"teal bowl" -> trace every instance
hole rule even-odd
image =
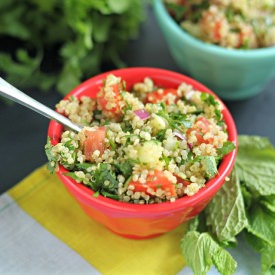
[[[249,98],[263,91],[265,86],[275,75],[275,47],[245,50],[223,48],[218,46],[205,43],[195,38],[183,30],[174,20],[169,14],[161,0],[154,0],[153,5],[155,17],[162,31],[172,56],[180,69],[208,87],[225,100],[237,100]]]

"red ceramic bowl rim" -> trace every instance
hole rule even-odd
[[[128,212],[137,212],[146,214],[160,213],[178,210],[179,209],[195,206],[205,199],[207,197],[212,197],[217,192],[224,182],[226,176],[228,176],[233,167],[237,152],[237,148],[224,157],[219,166],[217,175],[206,183],[205,187],[201,188],[194,196],[186,196],[178,199],[174,202],[165,202],[157,204],[148,204],[140,205],[124,202],[117,201],[100,195],[97,197],[93,197],[94,191],[80,183],[79,183],[68,177],[62,174],[69,171],[60,165],[57,173],[61,179],[65,177],[68,179],[63,183],[80,196],[82,200],[86,201],[89,204],[97,204],[98,207],[106,207],[115,211]],[[229,111],[222,101],[218,98],[219,97],[202,84],[191,78],[179,73],[163,69],[143,67],[130,67],[132,68],[119,69],[110,71],[100,74],[85,81],[70,92],[65,98],[67,98],[72,95],[79,96],[90,84],[95,82],[102,86],[102,80],[110,73],[120,76],[131,75],[135,78],[135,75],[141,72],[149,77],[153,74],[157,74],[165,77],[174,78],[191,85],[196,89],[210,94],[220,101],[223,106],[223,114],[225,122],[227,126],[228,136],[229,141],[233,142],[237,146],[237,130],[233,119]],[[52,120],[49,125],[48,136],[52,139],[58,140],[59,138],[58,130],[62,129],[62,125]]]

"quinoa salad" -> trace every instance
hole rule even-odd
[[[188,1],[182,0],[164,0],[167,8],[172,17],[179,23],[181,27],[195,37],[208,43],[215,44],[226,48],[249,49],[275,46],[275,0],[192,0]]]
[[[83,125],[83,129],[78,133],[68,130],[63,131],[60,142],[53,146],[49,138],[45,147],[47,156],[49,161],[48,168],[51,172],[56,172],[61,164],[69,171],[65,175],[73,178],[76,182],[84,184],[95,192],[94,196],[102,195],[116,200],[138,204],[162,203],[166,201],[173,202],[178,198],[185,196],[192,196],[205,186],[206,182],[218,173],[218,166],[223,157],[236,147],[228,139],[226,125],[223,119],[222,106],[213,95],[196,90],[190,85],[183,83],[176,88],[166,87],[156,87],[152,79],[148,77],[142,82],[134,84],[130,92],[126,90],[126,83],[120,78],[111,74],[106,77],[95,98],[83,96],[79,98],[72,96],[59,102],[56,107],[58,112],[62,113],[74,122]]]

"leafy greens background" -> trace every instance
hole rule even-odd
[[[129,39],[137,36],[140,23],[144,20],[143,1],[137,0],[89,0],[63,0],[59,1],[53,0],[26,0],[22,1],[10,0],[0,2],[0,73],[10,82],[20,88],[38,88],[43,91],[53,87],[63,94],[65,94],[85,79],[101,71],[101,67],[104,62],[109,62],[118,67],[124,66],[118,54],[126,45]]]

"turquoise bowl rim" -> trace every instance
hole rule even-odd
[[[271,47],[262,48],[245,50],[241,49],[230,49],[219,46],[206,43],[194,37],[182,29],[170,15],[167,11],[162,1],[163,0],[154,0],[153,3],[155,11],[160,15],[168,26],[166,27],[170,29],[174,32],[182,39],[193,45],[194,47],[199,48],[204,51],[216,55],[223,56],[227,56],[227,58],[231,58],[238,59],[242,58],[245,59],[252,59],[250,58],[256,59],[268,58],[275,55],[275,46]]]

